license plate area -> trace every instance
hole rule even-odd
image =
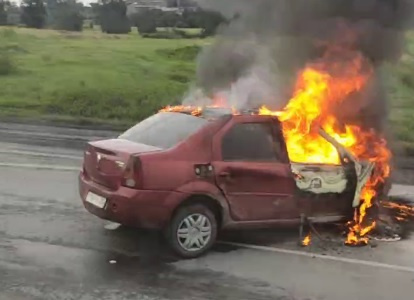
[[[95,194],[91,192],[89,192],[86,198],[86,202],[87,202],[94,205],[95,206],[102,209],[106,206],[107,199],[105,199],[105,198]]]

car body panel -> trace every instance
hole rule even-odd
[[[229,122],[214,136],[213,143],[213,158],[212,165],[214,166],[217,184],[223,192],[230,203],[231,215],[235,221],[247,221],[281,219],[285,219],[299,217],[295,195],[296,185],[287,159],[284,157],[281,162],[223,161],[222,154],[222,142],[223,138],[236,124],[251,123],[274,123],[274,119],[265,117],[253,116],[236,116]],[[275,132],[273,137],[277,138]]]
[[[124,171],[124,170],[129,159],[132,154],[139,154],[159,151],[162,149],[143,144],[134,143],[126,140],[118,139],[111,139],[107,140],[90,142],[84,154],[84,162],[83,164],[84,172],[96,182],[110,189],[115,190],[120,186],[120,177]]]
[[[121,187],[115,191],[109,189],[103,186],[97,184],[92,180],[81,173],[79,177],[79,192],[83,203],[86,209],[91,213],[103,219],[109,220],[126,225],[130,226],[154,229],[163,228],[169,220],[173,210],[173,206],[171,204],[175,205],[188,196],[178,192],[143,190],[136,190],[125,187]],[[86,196],[90,191],[107,199],[107,203],[104,209],[98,208],[86,201]]]
[[[196,166],[202,164],[209,164],[212,158],[212,138],[217,131],[228,121],[227,117],[209,124],[194,135],[171,149],[164,150],[159,152],[147,153],[140,156],[142,172],[145,175],[143,179],[143,189],[155,189],[160,190],[173,191],[178,189],[189,182],[199,179],[195,171]]]
[[[178,206],[189,199],[195,199],[199,196],[207,197],[215,201],[221,208],[222,226],[226,228],[238,228],[263,227],[286,224],[297,224],[300,220],[300,216],[304,215],[316,221],[329,222],[343,218],[351,207],[353,186],[348,185],[344,193],[319,194],[302,192],[298,187],[295,175],[292,171],[279,121],[274,117],[251,115],[227,115],[210,121],[203,127],[170,149],[162,149],[148,145],[131,142],[121,139],[91,142],[85,152],[84,168],[79,177],[79,191],[86,209],[101,218],[128,225],[147,228],[165,228]],[[257,162],[241,161],[223,161],[221,153],[221,142],[225,133],[237,123],[260,123],[272,125],[272,134],[280,143],[278,160]],[[130,160],[135,157],[139,158],[139,168],[138,172],[139,186],[132,188],[126,187],[122,180]],[[104,209],[100,209],[85,201],[88,191],[106,198],[108,202]]]
[[[190,194],[196,196],[205,196],[215,201],[220,205],[222,214],[221,216],[222,226],[225,227],[231,223],[232,223],[232,219],[230,215],[230,207],[228,202],[226,198],[220,189],[216,185],[214,181],[214,176],[212,180],[200,179],[186,183],[186,184],[178,188],[177,191],[187,195]]]
[[[216,178],[218,185],[225,195],[229,202],[231,209],[231,214],[234,219],[238,221],[266,220],[284,218],[291,218],[299,216],[295,195],[295,188],[292,186],[291,175],[287,166],[283,164],[266,163],[232,162],[219,162],[213,161],[213,165],[217,173]]]

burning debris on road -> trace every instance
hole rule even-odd
[[[366,245],[369,241],[369,235],[377,225],[378,219],[376,209],[379,205],[398,211],[394,219],[401,221],[414,216],[413,207],[397,204],[386,200],[388,180],[391,174],[391,154],[385,133],[387,116],[386,97],[379,79],[381,67],[384,62],[399,59],[403,43],[403,30],[410,20],[412,7],[408,0],[336,0],[246,1],[199,0],[202,6],[220,11],[230,17],[229,25],[222,28],[215,44],[205,50],[199,58],[197,89],[204,91],[198,95],[190,93],[183,106],[165,108],[164,111],[184,111],[197,116],[201,114],[204,106],[223,107],[231,108],[233,114],[258,108],[258,114],[275,116],[282,122],[289,158],[293,164],[321,164],[330,166],[341,165],[344,159],[354,161],[358,180],[354,204],[355,209],[354,218],[348,224],[347,245]],[[284,74],[296,74],[290,86]],[[310,244],[310,235],[303,242],[304,246]]]
[[[305,247],[310,245],[311,243],[311,233],[309,233],[302,241],[302,246],[304,246]]]
[[[382,201],[381,204],[384,208],[388,209],[394,212],[394,218],[398,221],[404,222],[408,222],[410,219],[414,219],[414,206],[410,206],[410,205],[406,203],[406,204],[388,201]]]

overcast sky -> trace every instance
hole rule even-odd
[[[85,4],[88,4],[96,2],[98,2],[98,0],[79,0],[77,1],[81,2]],[[22,1],[20,0],[11,0],[12,2],[19,3]]]

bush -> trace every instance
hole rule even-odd
[[[218,12],[212,11],[203,11],[201,18],[201,24],[202,32],[202,36],[205,37],[211,36],[215,34],[217,29],[221,24],[226,23],[226,21],[222,15]]]
[[[79,6],[76,3],[64,2],[62,3],[58,3],[56,10],[54,23],[54,27],[59,30],[74,31],[78,31],[78,32],[83,30],[83,23],[84,19],[81,13]]]
[[[4,0],[3,2],[2,0],[0,2],[0,26],[4,26],[7,25],[7,5]]]
[[[156,22],[157,18],[155,14],[156,14],[157,10],[150,10],[146,12],[137,13],[131,16],[131,23],[137,27],[139,35],[140,34],[155,33],[157,30],[157,24]]]
[[[176,27],[179,22],[182,23],[181,19],[182,19],[180,15],[179,15],[175,12],[163,12],[159,18],[157,26],[160,27]]]
[[[167,12],[157,9],[150,9],[148,10],[139,12],[130,16],[131,23],[137,26],[138,30],[141,35],[145,35],[145,37],[160,38],[180,38],[207,37],[215,34],[216,31],[220,24],[228,22],[221,14],[217,12],[201,10],[193,11],[184,11],[181,15],[174,12]],[[186,31],[176,31],[175,34],[166,34],[146,35],[149,33],[156,33],[157,27],[176,28],[201,28],[201,34],[193,35],[188,34]]]
[[[0,53],[0,76],[3,76],[8,75],[14,72],[15,68],[15,65],[13,60],[11,56],[5,53]]]
[[[155,21],[151,20],[144,20],[142,21],[141,21],[136,24],[139,34],[143,35],[149,33],[156,33],[157,31],[157,29]]]
[[[126,14],[127,8],[126,3],[122,0],[111,0],[110,2],[104,3],[98,6],[98,12],[100,25],[103,32],[111,34],[127,34],[131,32],[131,27],[128,18]]]
[[[46,8],[44,2],[41,0],[24,0],[22,4],[22,13],[21,17],[23,22],[27,27],[40,29],[44,27],[46,23],[46,19],[47,15]]]

